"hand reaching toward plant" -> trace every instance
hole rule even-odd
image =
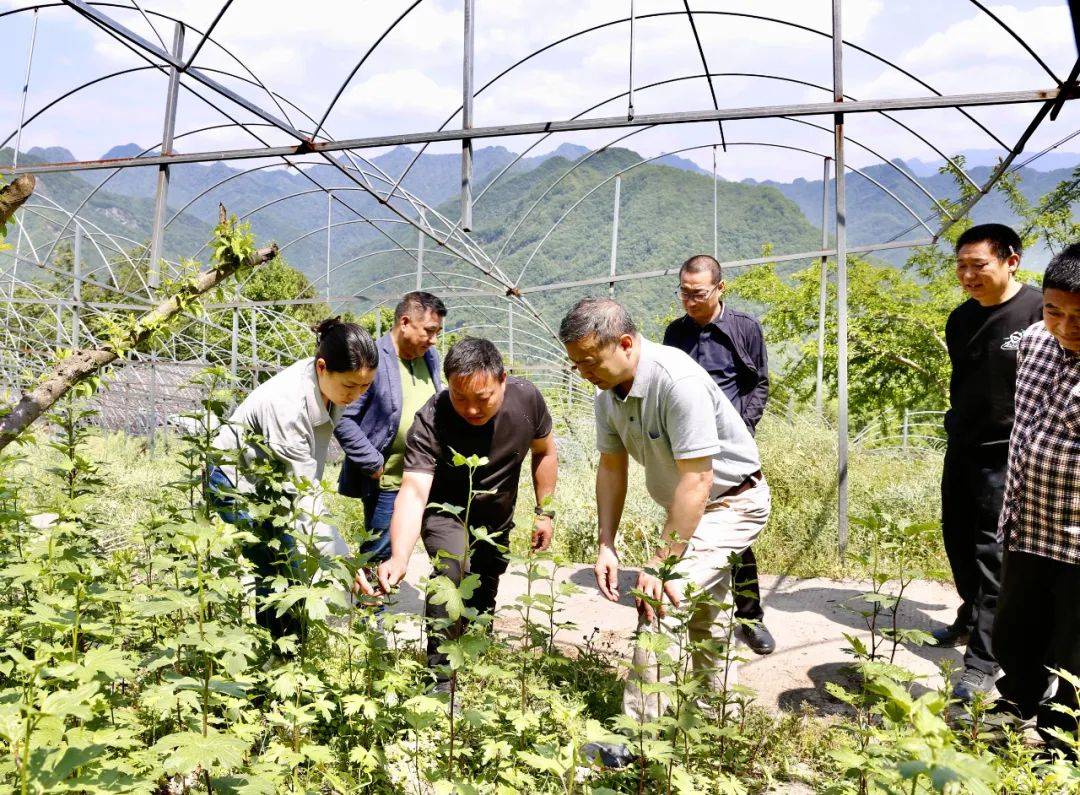
[[[404,578],[407,567],[407,561],[400,561],[392,557],[388,560],[380,564],[377,571],[379,589],[383,595],[388,595],[398,584]],[[371,595],[375,595],[374,589]]]
[[[369,581],[363,568],[358,568],[355,574],[352,590],[354,595],[362,594],[366,596],[371,596],[375,595],[375,591]]]
[[[610,600],[615,602],[619,601],[618,578],[618,557],[614,549],[609,546],[602,544],[599,549],[597,560],[594,568],[597,584],[602,594]]]
[[[643,570],[639,575],[636,585],[636,589],[654,600],[658,605],[656,613],[649,601],[635,596],[635,603],[639,612],[643,614],[645,620],[651,623],[657,612],[662,619],[667,614],[662,603],[665,596],[669,599],[672,605],[677,608],[681,602],[673,581],[665,582],[659,578]]]
[[[534,524],[534,528],[531,539],[531,550],[541,552],[546,551],[550,545],[553,535],[553,520],[547,516],[537,516]]]

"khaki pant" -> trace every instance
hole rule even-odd
[[[726,497],[704,514],[675,570],[682,577],[670,583],[682,595],[691,582],[717,603],[704,605],[694,613],[685,627],[691,643],[713,640],[708,649],[699,649],[692,654],[693,671],[715,690],[721,689],[725,680],[722,649],[727,636],[726,623],[727,612],[717,606],[727,598],[730,579],[729,555],[741,552],[752,544],[767,522],[771,506],[770,490],[763,479],[755,486],[738,495]],[[642,684],[656,682],[658,671],[656,654],[639,642],[635,646],[632,663],[623,697],[623,712],[637,721],[653,721],[667,709],[669,699],[662,693],[643,692]],[[639,615],[638,638],[644,629],[667,636],[669,644],[663,654],[676,659],[681,644],[686,649],[686,638],[680,636],[682,622],[675,619],[668,604],[667,616],[648,625]],[[738,681],[733,660],[728,667],[726,679],[729,688]],[[671,681],[671,663],[661,663],[659,672],[662,681]]]

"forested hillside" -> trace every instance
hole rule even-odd
[[[522,287],[606,276],[609,272],[614,180],[592,190],[607,178],[641,160],[632,150],[612,149],[589,159],[567,174],[573,164],[562,158],[552,158],[528,173],[499,181],[477,202],[474,214],[474,235],[511,279],[519,279]],[[648,164],[627,171],[622,177],[617,268],[620,272],[653,270],[676,266],[688,255],[713,250],[712,177],[662,165]],[[768,243],[777,251],[814,250],[820,243],[820,233],[800,214],[796,206],[775,188],[725,182],[718,184],[719,217],[718,238],[721,259],[757,257]],[[674,278],[618,283],[616,292],[644,322],[665,314],[674,307]],[[364,271],[348,275],[344,284],[355,290],[390,274],[412,272],[416,266],[404,254],[371,257]],[[580,295],[580,291],[569,290],[530,295],[539,307],[557,314]],[[450,217],[457,217],[456,200],[439,208]],[[431,254],[427,264],[432,269],[450,266],[446,261],[437,266]],[[605,292],[607,285],[598,285],[591,292]],[[363,254],[359,250],[348,254],[347,258]],[[398,289],[388,285],[383,292]]]

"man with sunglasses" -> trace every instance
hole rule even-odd
[[[1042,319],[1042,293],[1014,278],[1020,264],[1022,244],[1016,232],[1003,224],[984,224],[969,228],[956,241],[956,266],[957,281],[970,298],[955,309],[946,322],[945,339],[951,364],[950,407],[945,416],[947,443],[941,484],[943,540],[961,603],[954,622],[931,633],[939,646],[955,646],[967,642],[963,674],[954,686],[953,696],[969,702],[979,693],[988,693],[994,686],[999,670],[991,642],[1001,583],[1002,549],[996,535],[1002,508],[1010,438],[1014,420],[1018,346],[1026,328]]]
[[[695,255],[686,260],[680,268],[680,285],[676,293],[687,314],[673,321],[664,332],[663,344],[683,350],[704,368],[738,412],[752,435],[764,411],[768,393],[768,366],[762,326],[756,318],[725,305],[723,298],[725,286],[721,267],[715,258],[707,255]],[[745,621],[738,630],[742,638],[755,653],[765,655],[775,650],[775,640],[764,624],[756,560],[751,546],[743,551],[733,582],[736,617]]]

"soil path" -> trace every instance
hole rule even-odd
[[[761,580],[766,623],[778,643],[775,653],[762,657],[743,647],[740,655],[748,660],[740,666],[739,682],[756,690],[759,704],[769,709],[797,710],[805,703],[820,714],[841,710],[841,704],[824,690],[825,682],[849,683],[846,633],[869,639],[864,619],[851,609],[865,607],[859,596],[870,589],[867,582],[803,579],[762,575]],[[554,581],[570,580],[581,590],[564,600],[555,620],[572,622],[575,627],[559,630],[557,641],[582,647],[590,636],[593,647],[610,651],[617,659],[626,657],[637,621],[630,591],[636,580],[637,570],[622,570],[620,577],[621,600],[616,604],[605,599],[597,590],[591,567],[577,565],[558,569]],[[899,627],[928,630],[953,618],[960,599],[952,587],[938,583],[917,580],[907,589],[899,615]],[[960,667],[963,650],[920,647],[898,648],[895,662],[923,676],[922,684],[932,689],[940,684],[939,664],[947,658]],[[526,590],[526,578],[514,566],[501,578],[497,630],[514,634],[522,624],[512,605]],[[407,578],[391,611],[417,614],[422,611],[421,595],[416,586],[432,570],[424,553],[418,550],[410,563]]]

